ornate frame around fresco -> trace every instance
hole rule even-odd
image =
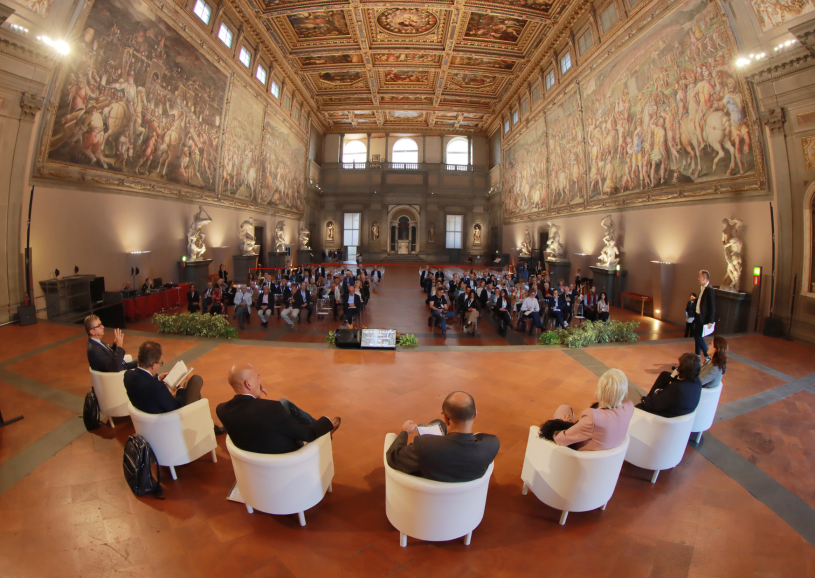
[[[546,217],[583,212],[607,211],[614,208],[637,207],[645,205],[695,201],[706,199],[742,197],[745,191],[756,191],[750,196],[766,196],[765,160],[761,136],[755,112],[753,96],[747,81],[742,74],[734,72],[739,91],[743,98],[745,117],[748,124],[755,170],[753,174],[742,176],[732,176],[692,183],[686,186],[678,185],[609,197],[589,200],[590,168],[586,166],[583,172],[585,191],[582,203],[571,206],[552,207],[552,188],[550,183],[546,209],[524,213],[510,214],[504,213],[503,220],[504,224],[538,220]],[[527,127],[502,144],[502,163],[507,159],[507,151],[516,145],[530,129],[574,92],[578,96],[580,123],[585,126],[582,84],[591,79],[605,66],[652,28],[666,22],[671,12],[688,0],[658,3],[653,11],[642,11],[639,17],[617,35],[616,39],[588,61],[588,66],[582,63],[572,81],[562,87],[551,101],[525,120]],[[726,15],[718,2],[710,2],[725,34],[727,49],[733,54],[737,54],[737,45],[735,37]],[[501,205],[506,208],[508,191],[506,182],[501,183]],[[585,134],[582,143],[585,160],[590,159]],[[547,165],[552,162],[547,151]],[[548,140],[548,126],[544,138]]]
[[[221,119],[229,118],[229,110],[234,86],[237,81],[263,108],[263,125],[265,130],[266,119],[275,117],[278,123],[303,145],[303,210],[297,211],[281,207],[260,204],[258,191],[261,183],[261,171],[256,169],[253,199],[244,199],[222,194],[224,157],[223,149],[219,146],[216,170],[217,184],[213,193],[194,187],[161,182],[132,175],[128,175],[94,166],[82,166],[48,159],[49,145],[51,140],[59,102],[67,77],[69,67],[64,64],[58,67],[54,83],[48,96],[48,105],[44,112],[38,135],[39,141],[35,163],[32,168],[32,181],[41,184],[61,184],[69,186],[79,186],[102,190],[132,193],[193,201],[224,206],[247,208],[260,212],[298,219],[303,218],[308,190],[308,136],[304,137],[297,124],[286,119],[269,103],[259,96],[257,88],[237,78],[235,71],[230,69],[220,55],[202,41],[190,36],[176,4],[159,2],[158,8],[153,0],[134,0],[144,4],[159,18],[214,66],[226,75],[226,87]],[[85,4],[71,36],[75,38],[80,37],[96,1]],[[226,120],[219,125],[219,141],[223,142],[227,124]]]

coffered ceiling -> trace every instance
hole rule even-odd
[[[329,131],[378,129],[385,128],[483,132],[496,115],[496,104],[507,94],[532,56],[573,0],[462,0],[404,3],[356,0],[339,1],[238,0],[254,12],[316,103]]]

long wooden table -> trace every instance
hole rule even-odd
[[[644,316],[644,311],[645,303],[649,301],[653,302],[653,298],[649,296],[641,294],[629,292],[621,292],[620,295],[621,301],[621,305],[624,306],[625,302],[625,298],[629,298],[641,301],[641,315]]]
[[[123,299],[124,309],[125,315],[128,320],[134,321],[151,317],[155,313],[167,309],[178,307],[187,304],[187,294],[190,284],[184,283],[165,291],[152,293],[134,298]]]

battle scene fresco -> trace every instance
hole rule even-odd
[[[548,182],[545,120],[542,118],[525,132],[513,146],[506,150],[503,157],[504,209],[507,215],[534,212],[547,209],[548,199]]]
[[[496,77],[491,75],[476,73],[457,73],[451,73],[451,81],[458,86],[465,88],[485,88],[493,85],[496,81]]]
[[[327,83],[336,85],[353,84],[359,81],[363,78],[361,72],[347,71],[337,71],[333,72],[324,72],[319,74],[318,76],[320,80]]]
[[[383,72],[386,83],[413,84],[425,84],[429,82],[430,78],[430,73],[426,71],[397,71],[387,70]]]
[[[663,191],[661,196],[645,203],[673,197],[688,188],[707,183],[721,187],[755,188],[761,158],[760,143],[753,142],[754,128],[750,100],[733,65],[734,58],[726,24],[715,5],[703,0],[685,0],[598,68],[572,86],[570,95],[546,113],[547,151],[533,154],[535,143],[541,141],[541,128],[530,128],[504,151],[503,191],[509,219],[537,212],[546,206],[538,200],[548,192],[548,210],[586,205],[589,209],[615,198],[642,197],[647,193]],[[548,175],[548,183],[540,183],[530,176],[529,162],[538,163]],[[747,178],[751,184],[745,187],[737,180]]]
[[[815,11],[815,4],[810,0],[751,0],[752,5],[757,15],[760,24],[763,30],[767,31],[786,22],[805,14]]]
[[[222,175],[222,194],[236,197],[247,200],[254,200],[261,144],[264,111],[264,107],[241,87],[234,84],[230,100],[228,122],[224,133]]]
[[[65,70],[64,82],[59,90],[50,138],[44,156],[50,161],[101,169],[127,176],[136,176],[162,183],[188,186],[215,193],[219,185],[216,174],[221,145],[219,138],[228,80],[226,75],[140,0],[98,0],[91,9]]]
[[[525,20],[504,16],[488,14],[472,13],[467,25],[464,36],[465,38],[480,39],[493,41],[510,42],[514,43],[518,41],[527,23]]]
[[[405,53],[399,53],[392,52],[388,53],[380,53],[372,55],[375,63],[415,63],[438,64],[441,62],[441,55]]]
[[[262,146],[262,160],[260,170],[260,192],[259,201],[262,206],[276,206],[302,212],[305,205],[305,177],[306,147],[304,143],[279,121],[267,114],[263,127]]]
[[[391,8],[385,10],[378,15],[376,21],[379,26],[384,30],[392,34],[403,35],[420,35],[432,31],[438,24],[438,18],[430,12],[425,10],[414,8]]]
[[[287,17],[298,38],[312,40],[324,38],[334,38],[342,36],[350,36],[349,28],[347,22],[344,11],[340,10],[331,10],[319,12],[307,12],[291,14]]]
[[[299,57],[300,65],[304,67],[323,66],[350,64],[362,64],[363,62],[361,54],[345,54],[341,55],[331,55],[311,56]]]
[[[383,95],[379,97],[381,103],[403,104],[407,103],[418,104],[432,104],[433,98],[429,96],[403,95]]]
[[[581,85],[589,167],[589,198],[596,198],[667,187],[679,186],[754,172],[755,168],[743,93],[732,64],[734,59],[726,43],[726,32],[713,5],[701,0],[687,0],[673,10],[670,18],[644,34],[623,53],[612,60]]]
[[[490,68],[509,71],[513,69],[515,65],[515,61],[507,59],[489,58],[477,56],[453,56],[451,60],[451,65],[456,66],[462,66],[486,68]]]
[[[553,3],[546,0],[492,0],[492,2],[499,4],[511,6],[517,8],[522,8],[529,9],[546,13],[550,12]]]

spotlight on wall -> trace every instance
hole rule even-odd
[[[131,255],[136,255],[147,254],[151,253],[151,251],[134,251],[127,253]]]
[[[796,44],[797,40],[798,39],[790,39],[777,45],[774,49],[775,52],[784,51],[782,50],[787,49]]]
[[[44,35],[36,37],[38,41],[52,48],[57,52],[63,55],[67,55],[70,51],[70,46],[64,41],[58,40],[54,41],[49,37]]]
[[[28,33],[28,29],[20,25],[16,24],[10,24],[9,26],[10,30],[16,34],[23,36],[24,36]]]
[[[766,53],[763,52],[759,53],[751,53],[748,55],[739,57],[735,62],[736,66],[741,68],[746,66],[752,63],[763,59],[766,57]]]

